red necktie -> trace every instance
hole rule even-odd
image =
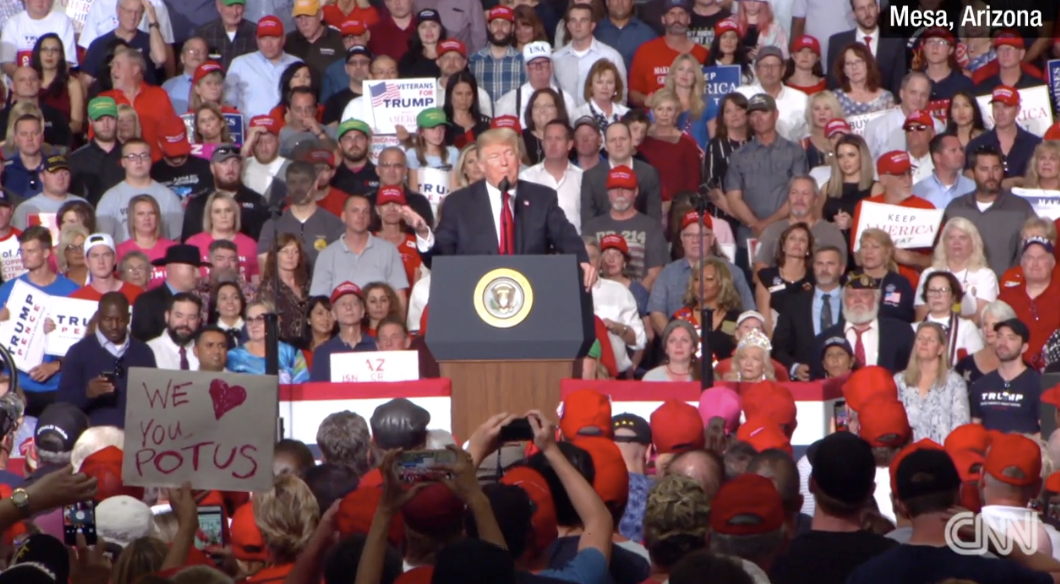
[[[505,191],[502,195],[502,208],[500,218],[500,225],[501,229],[499,251],[500,255],[514,255],[514,221],[510,205],[511,194]]]
[[[180,370],[190,370],[190,365],[187,356],[187,351],[185,347],[179,347],[180,365]]]
[[[869,329],[860,330],[855,328],[854,331],[857,336],[855,347],[855,360],[860,367],[866,367],[866,356],[865,349],[862,338],[863,333],[867,332]]]
[[[864,39],[864,43],[870,55],[874,54],[873,53],[871,46],[872,36],[865,36]]]

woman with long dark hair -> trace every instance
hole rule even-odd
[[[442,108],[449,123],[446,127],[446,144],[454,146],[460,150],[468,144],[474,142],[478,135],[490,128],[490,118],[482,114],[478,96],[478,84],[474,76],[469,71],[461,71],[449,77],[445,90],[444,104]]]
[[[815,283],[812,265],[812,258],[814,247],[814,238],[809,226],[801,222],[789,226],[780,235],[774,260],[776,265],[758,270],[755,294],[758,312],[765,317],[765,332],[771,337],[774,326],[782,313],[786,310],[791,298],[800,293],[811,290]]]
[[[318,102],[322,85],[322,81],[319,74],[304,62],[298,61],[288,65],[281,75],[279,84],[280,102],[271,110],[269,115],[281,125],[285,125],[290,105],[290,91],[297,87],[309,87],[317,97],[318,105],[317,120],[322,119],[324,106]]]
[[[971,140],[985,132],[985,124],[983,115],[976,98],[971,92],[962,90],[955,92],[951,99],[947,111],[947,122],[946,133],[956,136],[961,143],[962,147],[966,147]]]
[[[705,66],[732,65],[739,65],[741,72],[741,84],[752,84],[755,78],[751,64],[752,60],[748,53],[749,49],[740,42],[739,24],[732,18],[726,18],[714,25],[714,37],[709,48],[709,53]]]
[[[438,44],[446,39],[446,31],[442,25],[439,13],[433,9],[423,9],[416,14],[417,31],[409,40],[409,49],[401,58],[398,63],[399,77],[404,78],[412,78],[425,77],[436,78],[440,76],[441,72],[436,62],[438,55]]]
[[[247,304],[247,300],[238,282],[231,281],[217,283],[212,289],[210,295],[210,312],[208,318],[208,323],[215,324],[225,332],[229,350],[239,346],[246,338],[245,322],[243,318]]]
[[[303,313],[304,323],[301,345],[308,367],[312,367],[312,356],[316,348],[328,341],[338,334],[338,324],[333,314],[330,299],[326,296],[314,296],[307,299],[305,312]]]
[[[529,165],[535,165],[544,159],[543,144],[545,128],[548,123],[558,119],[570,125],[570,121],[564,100],[553,88],[544,88],[534,92],[530,98],[524,114],[522,135],[525,142],[530,160]]]
[[[802,35],[793,42],[791,55],[786,61],[783,81],[785,85],[804,92],[811,96],[816,93],[825,90],[827,86],[821,61],[822,56],[819,40],[809,35]]]
[[[747,118],[748,99],[740,93],[732,92],[723,97],[719,103],[714,136],[708,144],[703,162],[702,178],[706,186],[709,200],[708,211],[714,216],[727,222],[734,232],[739,224],[737,219],[732,215],[723,191],[723,182],[731,155],[748,141],[750,132]]]
[[[54,33],[48,33],[38,38],[33,50],[30,65],[38,74],[40,81],[40,101],[62,113],[69,121],[70,130],[76,136],[84,130],[86,104],[84,88],[78,79],[70,75],[64,47],[59,36]]]
[[[269,299],[276,307],[279,315],[279,336],[282,341],[295,346],[300,346],[304,327],[301,316],[305,313],[308,298],[309,276],[305,256],[302,250],[300,237],[285,232],[280,234],[275,245],[270,248],[266,257],[260,289],[261,297]],[[279,283],[278,292],[275,287],[277,278]]]
[[[843,108],[845,117],[871,113],[888,109],[895,105],[895,99],[891,92],[883,88],[881,72],[876,60],[863,43],[853,43],[843,50],[832,66],[838,87],[834,93]]]

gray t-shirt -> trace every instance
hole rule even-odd
[[[309,264],[314,264],[320,252],[343,235],[345,227],[341,220],[333,214],[319,207],[305,222],[300,221],[288,209],[277,219],[269,219],[264,225],[261,231],[258,243],[258,254],[266,254],[271,250],[278,233],[289,233],[301,238],[303,251]]]
[[[775,258],[780,235],[792,224],[786,221],[778,221],[768,226],[762,233],[758,239],[759,246],[758,251],[754,258],[754,262],[765,264],[768,268],[776,265]],[[823,246],[835,246],[841,251],[841,265],[846,265],[846,249],[847,245],[841,231],[832,223],[820,219],[810,228],[814,239],[814,250],[818,249]]]
[[[359,254],[350,250],[341,236],[318,255],[313,271],[313,276],[310,291],[311,296],[321,295],[329,296],[338,285],[346,281],[350,281],[362,288],[373,282],[385,282],[396,290],[409,289],[408,278],[397,247],[389,241],[369,235],[369,245]]]
[[[181,236],[184,212],[180,199],[172,190],[153,180],[149,186],[143,188],[131,186],[124,180],[105,192],[98,203],[96,212],[98,232],[111,234],[117,245],[130,239],[128,228],[128,208],[130,200],[135,196],[143,194],[151,195],[157,202],[161,211],[161,223],[164,239],[179,240]]]
[[[783,206],[787,199],[788,183],[792,177],[806,174],[809,170],[805,151],[797,144],[778,136],[772,144],[764,145],[756,137],[734,152],[730,157],[729,165],[724,180],[724,189],[726,193],[739,190],[750,211],[760,220],[767,219]],[[742,247],[751,234],[750,229],[741,223],[737,235],[738,246]]]
[[[669,259],[667,244],[664,233],[658,220],[638,212],[632,218],[620,221],[613,219],[609,213],[591,219],[582,226],[582,234],[595,236],[598,241],[607,235],[615,233],[622,235],[626,241],[631,255],[630,266],[636,279],[643,279],[649,269],[665,265]]]
[[[70,201],[78,201],[87,202],[84,198],[67,193],[63,200],[58,200],[48,197],[43,194],[36,195],[24,201],[17,206],[13,214],[12,221],[12,225],[18,229],[25,230],[28,226],[29,218],[34,215],[43,214],[52,214],[57,213],[61,206]]]

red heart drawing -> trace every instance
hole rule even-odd
[[[237,385],[228,385],[223,379],[215,379],[210,383],[209,394],[210,394],[216,419],[220,420],[225,414],[241,405],[246,401],[247,395],[245,388]]]

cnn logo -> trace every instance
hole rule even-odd
[[[954,514],[947,522],[944,536],[947,546],[955,552],[962,555],[977,556],[989,552],[991,543],[999,555],[1005,556],[1011,553],[1016,545],[1023,554],[1032,555],[1038,551],[1040,535],[1042,528],[1039,518],[1031,511],[1020,517],[993,517],[985,520],[982,515],[967,511]]]

